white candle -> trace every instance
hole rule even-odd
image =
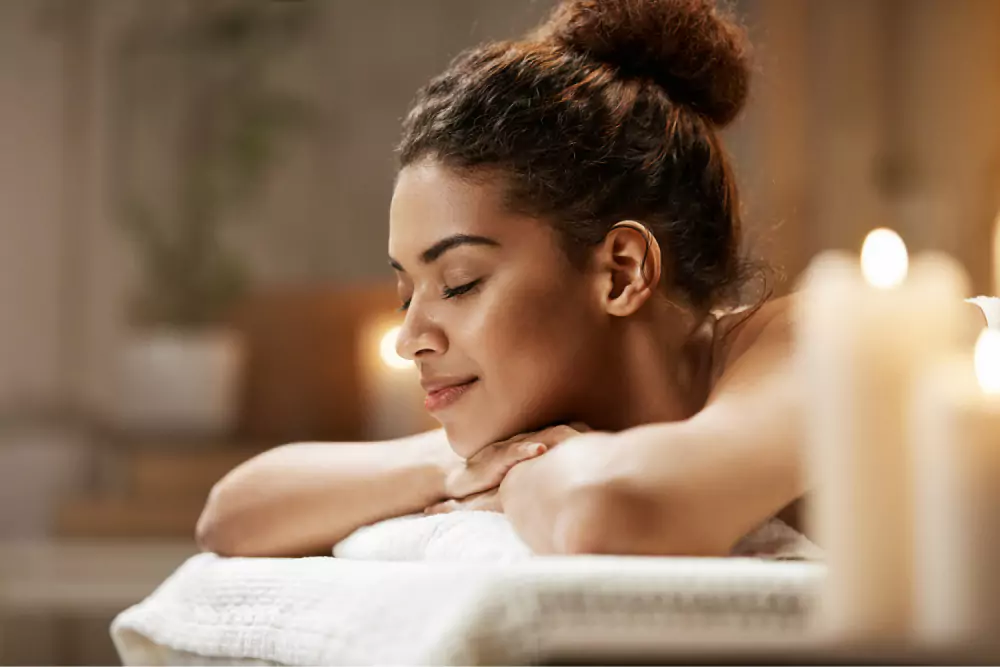
[[[419,384],[419,374],[416,365],[411,361],[400,357],[395,349],[399,328],[398,320],[390,319],[380,319],[372,323],[362,334],[361,357],[363,373],[364,406],[366,419],[365,439],[375,441],[393,439],[429,430],[439,426],[423,407],[424,393]]]
[[[807,271],[805,288],[797,298],[797,362],[805,393],[805,457],[810,487],[809,519],[819,545],[826,551],[829,570],[822,598],[821,630],[842,640],[899,640],[908,635],[912,624],[911,580],[912,520],[911,470],[907,445],[906,411],[914,372],[940,356],[961,336],[966,281],[964,272],[952,259],[941,255],[918,256],[907,276],[907,252],[901,240],[889,230],[875,230],[865,242],[860,271],[857,256],[829,252],[816,259]]]
[[[983,330],[974,354],[967,352],[939,363],[922,377],[914,399],[912,417],[916,465],[917,524],[916,529],[916,599],[918,628],[923,639],[933,642],[997,641],[995,635],[1000,625],[1000,331]]]

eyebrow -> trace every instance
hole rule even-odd
[[[429,264],[434,262],[449,250],[465,245],[473,245],[499,247],[500,243],[494,239],[484,236],[461,234],[455,234],[442,239],[421,253],[420,258],[422,264]],[[396,270],[405,272],[402,266],[393,258],[389,256],[389,265]]]

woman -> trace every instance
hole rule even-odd
[[[391,205],[389,252],[406,314],[397,351],[418,365],[429,408],[444,429],[391,442],[359,444],[293,444],[270,451],[237,468],[215,486],[197,528],[201,546],[222,554],[271,556],[322,553],[359,526],[402,514],[473,509],[503,510],[524,540],[538,552],[723,555],[744,535],[803,494],[796,444],[797,393],[788,371],[790,347],[788,303],[780,299],[739,310],[737,296],[753,268],[741,259],[739,202],[736,183],[717,133],[739,113],[747,96],[750,71],[745,33],[707,0],[572,0],[560,5],[547,23],[524,41],[485,45],[465,53],[420,92],[404,123],[400,169]]]

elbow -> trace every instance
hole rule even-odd
[[[263,555],[261,540],[268,526],[261,525],[259,494],[261,483],[261,470],[267,470],[266,462],[278,451],[284,449],[287,445],[260,455],[236,467],[213,485],[195,527],[194,534],[196,545],[201,551],[210,552],[226,557],[247,557]]]
[[[718,557],[730,554],[729,544],[708,525],[698,525],[697,513],[685,511],[689,504],[677,493],[663,493],[663,489],[658,489],[655,499],[622,483],[592,484],[575,491],[574,498],[557,517],[553,538],[553,551],[567,555],[614,555],[704,557]]]
[[[212,489],[195,527],[195,540],[198,548],[205,552],[212,552],[222,555],[228,555],[232,550],[231,540],[227,537],[227,526],[219,507],[219,501],[220,489],[218,483]]]
[[[223,557],[284,557],[329,556],[334,543],[296,533],[297,524],[286,519],[277,524],[275,519],[283,515],[257,502],[259,498],[253,478],[248,478],[239,471],[228,475],[214,485],[195,527],[195,540],[198,548],[204,552],[210,552]],[[290,525],[294,531],[290,534],[287,529]]]
[[[240,538],[239,522],[235,518],[227,501],[228,492],[226,481],[225,478],[214,486],[199,517],[195,529],[195,541],[200,551],[214,553],[220,556],[229,557],[249,556],[253,555]]]
[[[195,528],[195,541],[199,550],[203,552],[211,552],[218,553],[223,544],[219,538],[220,533],[218,523],[214,516],[210,515],[207,508],[201,513]]]

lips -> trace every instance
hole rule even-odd
[[[477,385],[478,377],[459,380],[453,379],[444,380],[424,381],[420,382],[427,392],[424,404],[426,409],[431,412],[441,410],[454,404],[471,389]]]

